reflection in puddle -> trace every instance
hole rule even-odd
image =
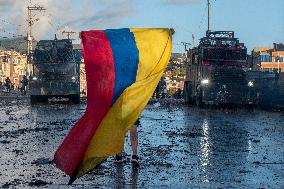
[[[123,164],[117,164],[116,166],[116,170],[115,175],[116,173],[115,180],[115,188],[119,188],[118,189],[122,188],[126,188],[127,185],[129,185],[131,189],[136,189],[137,187],[138,182],[138,178],[139,168],[132,167],[130,176],[129,178],[127,167],[126,170]],[[129,179],[129,182],[126,181]]]
[[[210,157],[212,152],[211,151],[210,141],[209,134],[209,127],[207,118],[204,118],[203,122],[202,127],[203,136],[200,141],[201,155],[201,162],[202,170],[204,173],[204,182],[209,182],[209,179],[207,173],[208,166],[210,166]]]
[[[251,140],[247,140],[248,145],[247,149],[249,152],[252,151],[252,144]]]
[[[136,189],[137,188],[138,174],[139,169],[134,167],[132,167],[131,176],[131,180],[130,181],[131,187],[129,188],[133,189]]]
[[[125,179],[124,170],[124,166],[121,164],[117,164],[116,167],[116,171],[115,184],[115,188],[124,188],[125,184]]]

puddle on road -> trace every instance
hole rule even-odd
[[[276,188],[284,185],[284,152],[283,147],[284,143],[283,112],[270,112],[258,110],[254,111],[241,110],[235,111],[209,110],[185,107],[180,103],[175,104],[171,103],[159,102],[159,106],[152,104],[145,109],[141,116],[141,125],[138,129],[139,137],[139,152],[141,159],[140,169],[133,169],[130,162],[131,152],[129,143],[129,136],[126,137],[125,152],[125,163],[120,166],[115,164],[113,158],[109,158],[97,169],[77,180],[70,188],[85,188],[96,186],[102,188],[108,188],[113,187],[126,188],[178,187],[182,188],[193,187],[205,187],[222,188],[235,187],[246,188],[264,186],[268,188]],[[0,166],[0,188],[67,188],[68,177],[52,165],[53,154],[69,130],[85,111],[85,105],[42,105],[30,107],[27,101],[21,102],[16,101],[9,103],[1,104],[0,115],[0,147],[1,153]]]

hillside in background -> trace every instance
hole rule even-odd
[[[27,42],[25,37],[20,37],[16,38],[10,38],[0,39],[0,49],[9,50],[11,50],[12,49],[21,53],[26,53],[27,46]],[[33,43],[33,46],[34,48],[37,42],[35,40]]]

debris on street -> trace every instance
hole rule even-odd
[[[284,184],[284,123],[284,112],[277,112],[258,110],[246,110],[242,109],[229,111],[218,109],[202,109],[184,106],[181,101],[161,100],[151,101],[141,116],[141,127],[139,127],[139,150],[141,165],[139,169],[132,168],[129,141],[129,137],[126,137],[125,154],[126,160],[121,166],[116,164],[113,157],[109,157],[105,162],[70,186],[67,185],[69,178],[52,164],[53,154],[69,130],[85,111],[85,103],[78,105],[42,105],[30,106],[28,99],[12,100],[0,100],[1,106],[0,148],[1,152],[0,167],[0,188],[87,188],[93,186],[101,188],[109,188],[113,187],[120,188],[142,188],[165,187],[192,188],[196,187],[207,188],[227,188],[231,187],[246,188],[283,188]]]

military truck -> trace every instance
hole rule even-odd
[[[30,88],[31,94],[30,96],[31,104],[34,104],[44,102],[62,102],[69,103],[69,102],[77,104],[80,103],[80,91],[79,62],[75,60],[73,50],[72,41],[68,39],[63,39],[59,40],[56,38],[53,40],[40,40],[37,44],[34,51],[32,58],[33,68],[33,74],[30,80]]]
[[[184,88],[184,98],[186,103],[195,104],[201,107],[206,104],[215,105],[229,105],[233,104],[238,105],[251,105],[255,103],[256,99],[256,93],[254,87],[254,82],[247,79],[246,74],[246,70],[248,70],[249,66],[247,62],[247,49],[244,44],[239,42],[238,38],[235,38],[233,31],[207,31],[206,36],[201,39],[198,46],[188,51],[189,60],[187,63],[187,73]]]

